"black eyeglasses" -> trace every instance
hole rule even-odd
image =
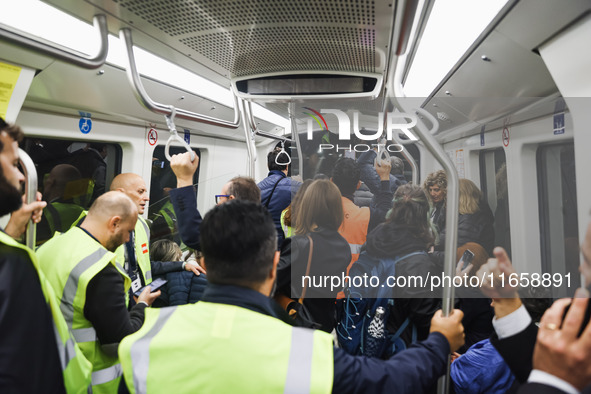
[[[221,194],[223,195],[215,195],[215,200],[216,204],[219,204],[219,198],[225,197],[223,198],[228,198],[231,196],[229,195],[225,195]]]

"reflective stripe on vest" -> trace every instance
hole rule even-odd
[[[130,350],[131,356],[131,360],[134,366],[133,373],[133,379],[134,385],[138,393],[145,393],[147,390],[147,378],[149,366],[149,348],[150,342],[161,329],[171,316],[176,310],[176,307],[162,308],[157,321],[147,334],[132,345]]]
[[[95,371],[92,374],[92,385],[95,386],[107,383],[116,379],[122,376],[122,369],[120,364],[116,364],[112,366],[101,370]]]
[[[285,385],[285,393],[292,393],[294,394],[310,392],[312,359],[313,355],[314,337],[314,331],[309,329],[293,327],[292,332],[291,346],[286,380]]]
[[[90,328],[84,328],[72,330],[72,334],[77,343],[88,342],[93,342],[97,340],[96,330],[92,327],[88,327]]]
[[[74,310],[72,307],[78,288],[78,283],[81,275],[98,261],[104,257],[108,252],[105,248],[99,248],[83,259],[73,268],[69,275],[61,298],[60,309],[70,329],[72,330]]]
[[[139,331],[123,339],[118,349],[126,383],[131,393],[193,392],[239,392],[243,394],[266,392],[305,393],[330,393],[332,386],[334,367],[332,336],[321,331],[293,327],[276,318],[236,306],[201,301],[195,304],[183,305],[175,308],[147,309],[144,325]],[[182,368],[190,362],[194,370]],[[168,378],[174,370],[175,379]]]

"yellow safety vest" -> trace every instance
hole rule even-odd
[[[157,215],[162,217],[166,222],[169,229],[173,237],[178,234],[178,227],[176,221],[176,214],[174,210],[174,206],[169,199],[160,210]],[[191,249],[180,239],[180,247],[183,252]]]
[[[62,298],[56,297],[65,320],[82,352],[92,364],[92,385],[93,393],[116,393],[121,376],[121,368],[118,358],[109,356],[103,352],[91,322],[86,319],[84,315],[87,287],[90,281],[101,271],[110,264],[116,267],[124,279],[124,289],[126,293],[130,287],[131,282],[121,266],[116,262],[115,254],[108,251],[101,245],[78,227],[74,227],[65,233],[56,235],[37,250],[41,269],[54,290]]]
[[[132,393],[288,393],[331,393],[334,367],[332,337],[321,331],[291,326],[276,318],[236,306],[201,301],[195,304],[147,310],[145,323],[139,331],[125,338],[119,346],[119,353],[128,389]]]
[[[0,231],[0,243],[25,251],[28,255],[39,276],[41,287],[44,295],[52,314],[57,346],[64,378],[65,387],[68,393],[87,393],[90,385],[92,366],[90,362],[85,358],[73,337],[60,310],[60,306],[58,302],[52,287],[45,277],[39,266],[35,253],[27,247],[17,242],[12,238],[6,234]]]
[[[285,238],[290,238],[293,234],[293,230],[292,226],[289,226],[285,224],[284,218],[287,211],[287,208],[283,210],[280,217],[280,222],[282,229],[284,233]]]
[[[135,252],[138,265],[143,277],[145,285],[151,284],[152,280],[151,264],[149,250],[149,244],[150,230],[148,225],[144,219],[138,216],[134,232]],[[116,249],[115,253],[117,257],[117,262],[123,266],[125,262],[125,243]]]

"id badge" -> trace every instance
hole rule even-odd
[[[141,288],[141,281],[138,275],[132,282],[131,285],[132,292],[135,292]]]

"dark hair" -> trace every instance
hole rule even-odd
[[[7,123],[0,117],[0,133],[6,133],[11,138],[16,141],[20,143],[24,137],[24,134],[20,127],[16,125],[12,125]],[[0,152],[2,152],[4,147],[2,141],[0,141]]]
[[[534,322],[539,322],[545,312],[553,303],[549,289],[544,287],[538,287],[531,286],[519,288],[518,292],[524,306]]]
[[[338,187],[343,196],[348,196],[353,194],[357,188],[358,183],[360,179],[360,170],[354,159],[344,157],[337,160],[334,167],[332,178],[333,183]]]
[[[428,198],[423,189],[419,186],[411,184],[406,184],[399,187],[394,195],[393,204],[392,208],[388,213],[387,219],[386,223],[395,227],[406,227],[415,237],[424,239],[426,243],[433,243],[433,237],[430,225],[430,206]]]
[[[269,171],[274,170],[284,171],[288,168],[288,164],[280,165],[276,163],[277,156],[279,156],[278,162],[283,163],[287,163],[287,156],[283,153],[280,154],[281,148],[276,147],[272,151],[268,153],[267,158],[267,163]]]
[[[296,208],[294,222],[292,226],[296,235],[303,235],[315,230],[315,226],[337,231],[341,225],[343,220],[343,210],[340,192],[334,183],[327,180],[315,180],[306,190],[301,201]]]
[[[390,157],[391,163],[391,171],[390,169],[391,174],[396,175],[403,175],[405,166],[403,160],[396,156],[392,156]]]
[[[230,180],[230,185],[228,190],[228,194],[233,195],[237,199],[248,200],[257,203],[261,203],[261,197],[260,190],[253,178],[248,177],[244,177],[238,176]]]
[[[277,248],[277,233],[271,216],[267,209],[261,205],[250,201],[234,199],[223,204],[217,205],[206,214],[200,228],[200,243],[206,266],[208,279],[212,283],[234,285],[245,287],[254,288],[263,283],[268,276],[272,268],[274,255]]]

